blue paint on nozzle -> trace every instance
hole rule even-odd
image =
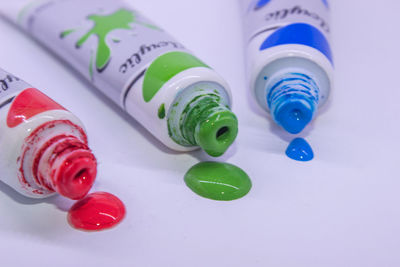
[[[301,132],[308,124],[312,120],[314,113],[315,108],[304,98],[298,98],[292,99],[292,97],[280,104],[275,110],[273,114],[274,120],[280,125],[288,132],[292,134],[296,134]]]

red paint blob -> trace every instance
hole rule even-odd
[[[17,126],[24,121],[40,113],[50,110],[65,110],[65,108],[60,105],[38,90],[33,88],[29,88],[21,92],[14,100],[8,113],[7,119],[7,123],[8,127],[12,128]]]
[[[103,192],[97,192],[87,195],[84,199],[80,200],[73,205],[69,211],[68,216],[68,221],[75,229],[90,231],[98,231],[110,228],[119,223],[125,217],[125,207],[121,200],[109,193]]]

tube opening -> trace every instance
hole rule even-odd
[[[58,171],[58,175],[56,179],[56,189],[60,194],[72,199],[80,199],[86,195],[89,191],[93,184],[96,176],[96,162],[93,156],[87,151],[81,151],[74,152],[78,155],[72,155],[68,158],[64,162],[60,167]]]
[[[219,141],[224,141],[224,140],[229,134],[229,127],[225,126],[222,127],[217,131],[216,135],[216,139]]]
[[[302,115],[302,111],[299,109],[293,109],[291,113],[290,114],[290,115],[293,119],[298,121],[299,120],[301,119]]]
[[[78,172],[73,179],[74,182],[77,183],[85,183],[88,179],[87,177],[89,173],[88,174],[88,169],[86,168],[83,169],[78,171]]]

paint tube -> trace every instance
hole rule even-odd
[[[151,133],[169,148],[179,151],[189,151],[200,147],[213,156],[221,156],[235,139],[237,134],[237,117],[230,111],[231,101],[230,91],[227,84],[214,70],[198,59],[180,43],[160,28],[122,1],[116,0],[46,0],[42,1],[16,0],[0,4],[0,12],[69,64],[86,78],[98,89],[138,121]]]
[[[88,147],[87,136],[80,120],[70,112],[38,90],[34,88],[15,76],[0,69],[0,180],[7,184],[23,195],[34,198],[43,198],[57,193],[72,199],[79,199],[85,196],[91,188],[96,176],[97,163],[94,156]]]
[[[245,40],[247,49],[247,74],[250,86],[260,106],[271,114],[273,120],[287,131],[293,134],[301,132],[304,128],[315,116],[319,108],[326,103],[332,83],[333,67],[333,61],[329,41],[330,34],[329,19],[329,7],[326,0],[302,0],[298,1],[288,0],[239,0],[244,19]]]

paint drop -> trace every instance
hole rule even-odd
[[[46,111],[53,110],[65,110],[65,108],[60,105],[38,90],[33,88],[29,88],[21,92],[14,100],[8,113],[7,119],[7,123],[8,127],[12,128],[17,126],[21,123],[38,114]]]
[[[163,105],[162,103],[158,110],[158,115],[159,119],[164,119],[166,115],[165,106],[164,102]]]
[[[246,195],[250,191],[252,184],[248,175],[240,168],[231,164],[215,162],[202,162],[193,166],[185,175],[185,183],[195,193],[203,197],[215,200],[222,200],[226,201],[238,199]]]
[[[121,200],[109,193],[103,192],[97,192],[88,195],[84,198],[73,205],[68,213],[68,222],[76,229],[87,231],[98,231],[111,228],[119,223],[125,217],[125,207]]]
[[[314,155],[311,147],[307,142],[307,141],[302,138],[295,138],[289,145],[286,151],[286,155],[290,158],[299,161],[309,161],[313,159]]]

